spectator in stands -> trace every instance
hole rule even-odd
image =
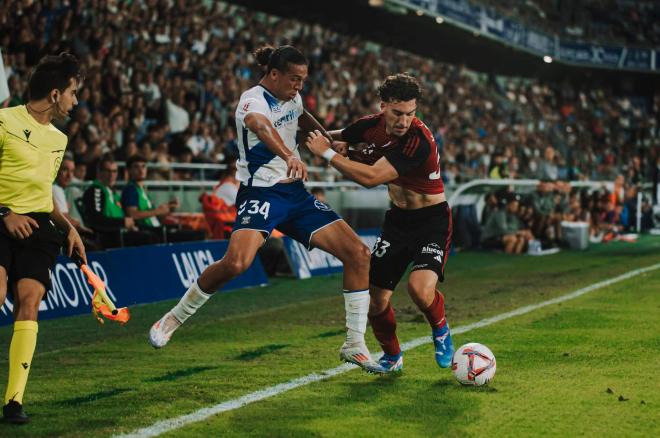
[[[98,249],[98,245],[95,241],[94,231],[88,228],[80,221],[72,216],[70,212],[73,208],[67,198],[65,191],[69,186],[72,180],[75,166],[73,160],[69,154],[65,154],[57,174],[55,182],[52,189],[53,193],[53,199],[59,210],[78,231],[85,244],[86,250]]]
[[[554,148],[551,146],[547,146],[544,150],[544,155],[542,160],[540,161],[538,169],[538,179],[543,180],[553,181],[557,181],[558,177],[558,168],[555,161],[556,159],[556,154]]]
[[[488,177],[494,179],[500,179],[509,177],[507,165],[505,158],[501,153],[495,153],[493,160],[490,165],[488,172]]]
[[[535,192],[532,193],[530,197],[531,203],[534,210],[534,218],[533,233],[536,237],[547,245],[556,243],[556,236],[557,238],[556,228],[558,224],[555,213],[555,198],[553,192],[554,182],[546,180],[539,183]]]
[[[121,203],[125,216],[133,219],[139,229],[151,231],[162,242],[163,228],[159,219],[169,214],[180,206],[177,197],[156,207],[155,208],[146,191],[144,184],[147,174],[147,159],[140,155],[134,155],[128,159],[126,163],[129,179],[121,194]]]
[[[217,148],[209,158],[215,162],[238,153],[233,114],[241,90],[257,82],[262,72],[250,68],[239,54],[250,51],[255,42],[238,36],[247,30],[253,35],[268,35],[270,40],[297,40],[305,53],[314,53],[314,70],[301,97],[333,130],[370,111],[365,101],[385,72],[404,69],[416,73],[429,95],[418,107],[427,125],[440,127],[434,134],[446,157],[445,178],[460,180],[488,176],[489,165],[499,160],[493,153],[502,151],[511,177],[556,179],[560,174],[570,179],[605,179],[624,171],[632,184],[652,180],[660,138],[657,134],[660,94],[618,97],[606,86],[550,83],[522,78],[492,77],[383,46],[370,41],[360,41],[317,26],[309,26],[295,20],[266,16],[228,3],[191,0],[184,5],[177,1],[167,8],[121,1],[109,9],[98,3],[79,8],[62,1],[57,14],[50,18],[49,32],[29,32],[29,27],[43,15],[43,2],[8,2],[5,16],[24,18],[3,22],[2,52],[15,62],[6,62],[12,105],[24,101],[28,69],[38,57],[39,46],[54,53],[69,48],[83,58],[89,77],[80,94],[80,103],[66,129],[75,160],[88,159],[90,177],[94,176],[98,154],[112,151],[115,157],[129,158],[134,152],[128,141],[132,137],[148,160],[161,145],[159,160],[164,164],[180,160],[175,133],[190,129],[197,119],[209,129]],[[193,23],[223,37],[203,42],[188,36]],[[540,161],[543,145],[554,145],[557,159]],[[478,0],[507,12],[510,1]],[[614,1],[616,11],[621,4],[645,4],[638,11],[655,10],[647,2]],[[645,34],[660,26],[639,26],[627,35]],[[637,13],[644,23],[653,23],[653,14]],[[116,29],[102,37],[95,29]],[[554,2],[532,0],[543,8]],[[23,35],[21,41],[14,41],[9,35]],[[175,126],[167,125],[171,115]]]
[[[144,186],[147,174],[147,159],[140,155],[134,155],[126,162],[129,179],[121,194],[121,203],[126,217],[132,218],[139,229],[151,233],[154,237],[154,242],[177,242],[195,240],[201,240],[205,237],[203,233],[191,230],[167,229],[160,220],[180,207],[179,199],[175,197],[155,208]]]
[[[186,145],[192,153],[193,161],[198,162],[213,162],[213,155],[215,148],[215,142],[212,136],[210,127],[206,124],[201,124],[188,140]],[[194,121],[193,124],[197,124]]]
[[[500,202],[497,195],[497,191],[492,191],[485,196],[485,203],[484,207],[482,211],[481,221],[481,225],[485,225],[491,215],[498,209]]]
[[[107,155],[101,158],[98,164],[98,177],[83,195],[83,213],[84,223],[96,232],[103,248],[111,248],[124,246],[132,246],[153,243],[157,242],[151,233],[138,231],[133,218],[125,216],[121,205],[120,198],[114,191],[118,173],[118,165],[111,156]]]
[[[504,250],[508,254],[521,254],[526,248],[527,242],[533,238],[531,231],[522,229],[522,225],[517,215],[519,206],[520,197],[513,193],[508,193],[504,199],[504,207],[497,210],[489,217],[484,227],[481,238],[482,246],[488,249]]]
[[[325,191],[322,187],[315,187],[310,190],[310,193],[319,201],[325,203],[327,203]]]
[[[218,185],[214,188],[214,194],[218,197],[222,199],[227,206],[234,206],[236,199],[240,183],[236,177],[237,168],[236,165],[236,158],[228,159],[227,169],[221,173]]]

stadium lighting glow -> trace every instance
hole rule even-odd
[[[424,11],[420,10],[417,10],[416,13],[418,16],[422,16],[424,15]]]
[[[547,55],[546,54],[543,58],[543,61],[546,63],[552,63],[553,61],[552,57],[551,57]]]
[[[444,20],[442,17],[438,16],[439,17],[436,17],[435,21],[437,22],[435,23],[441,24],[445,21]]]

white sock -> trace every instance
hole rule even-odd
[[[347,335],[346,342],[350,344],[360,342],[364,342],[364,335],[366,331],[370,298],[368,290],[343,292],[345,303],[346,319]]]
[[[177,320],[182,324],[200,308],[212,295],[202,291],[196,280],[184,295],[179,302],[171,311]]]

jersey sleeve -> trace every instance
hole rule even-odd
[[[341,132],[343,142],[344,141],[355,144],[356,143],[360,143],[364,141],[364,135],[367,129],[374,125],[374,120],[371,118],[361,118],[351,124],[345,128]]]
[[[242,98],[239,103],[236,112],[236,118],[242,122],[243,122],[246,116],[251,113],[258,113],[270,118],[270,109],[266,101],[251,96]]]
[[[412,136],[400,147],[395,148],[385,153],[384,156],[387,160],[396,170],[399,176],[404,176],[411,170],[423,164],[428,158],[431,152],[431,145],[425,137],[421,136]]]
[[[139,202],[138,195],[136,187],[130,184],[125,186],[121,194],[121,203],[124,209],[128,207],[139,207]]]

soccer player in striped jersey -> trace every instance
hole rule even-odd
[[[394,289],[411,263],[413,268],[408,280],[408,294],[423,313],[431,326],[437,364],[443,368],[449,368],[454,350],[445,316],[444,297],[436,288],[437,280],[444,281],[444,269],[450,245],[452,230],[451,211],[446,201],[440,170],[438,149],[430,130],[415,115],[417,103],[421,96],[421,87],[415,78],[406,74],[397,74],[386,78],[378,90],[382,109],[380,113],[361,118],[344,129],[330,132],[333,139],[355,145],[362,144],[361,148],[347,151],[348,158],[336,153],[327,139],[318,132],[312,133],[307,143],[312,152],[325,158],[346,177],[368,187],[387,183],[392,207],[386,214],[381,234],[371,254],[370,284],[371,300],[369,317],[374,333],[385,353],[378,361],[380,373],[402,370],[403,359],[396,333],[396,322],[390,299]]]
[[[64,119],[77,103],[76,94],[82,78],[78,62],[72,54],[44,57],[33,71],[28,84],[29,99],[28,104],[0,110],[0,305],[5,302],[10,281],[15,323],[9,351],[9,369],[8,384],[4,400],[3,417],[5,422],[20,424],[30,421],[23,409],[23,398],[37,338],[38,327],[37,320],[39,305],[50,283],[50,270],[54,265],[63,241],[57,228],[66,235],[69,256],[75,247],[86,262],[84,246],[77,231],[59,211],[53,201],[52,184],[58,172],[67,144],[67,136],[50,123],[55,119]]]
[[[185,294],[178,304],[153,325],[150,331],[150,343],[157,349],[167,344],[174,331],[227,282],[245,271],[251,264],[257,251],[275,228],[310,248],[317,247],[337,257],[344,265],[344,294],[346,316],[347,338],[340,351],[340,359],[370,369],[377,365],[372,359],[364,341],[369,307],[368,275],[370,252],[350,227],[336,213],[305,190],[302,180],[307,176],[306,166],[300,159],[296,139],[299,124],[307,131],[318,124],[303,108],[300,92],[308,73],[307,59],[293,46],[282,46],[276,49],[265,47],[257,50],[254,56],[266,72],[259,84],[242,93],[236,112],[236,121],[240,157],[237,163],[237,178],[241,183],[236,202],[238,210],[228,249],[223,259],[208,267]]]

